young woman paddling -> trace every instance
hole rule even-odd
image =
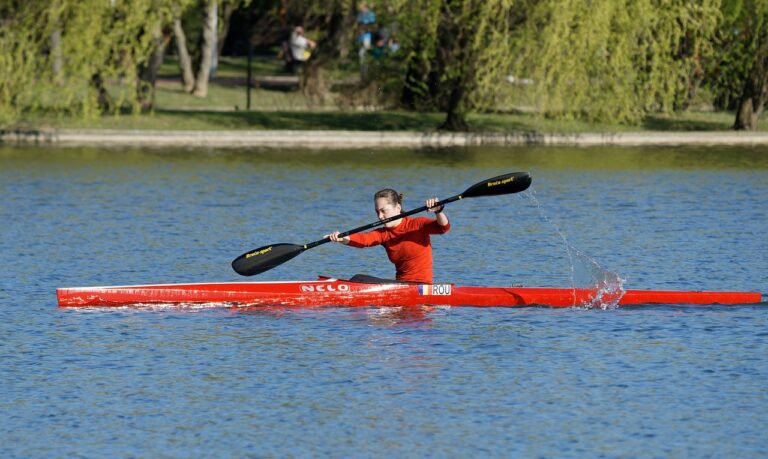
[[[435,219],[423,217],[415,218],[404,217],[384,224],[384,228],[378,228],[366,233],[357,233],[340,238],[338,230],[328,235],[331,241],[337,242],[359,248],[383,245],[391,262],[396,266],[396,280],[409,282],[432,283],[433,277],[433,262],[430,235],[447,233],[451,227],[449,221],[443,210],[443,206],[434,207],[439,200],[435,197],[426,201],[427,210],[435,213]],[[380,220],[395,216],[402,213],[402,195],[391,189],[384,189],[374,195],[375,212]]]

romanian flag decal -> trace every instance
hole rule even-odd
[[[447,296],[451,295],[451,284],[419,284],[419,296]]]

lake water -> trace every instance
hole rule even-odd
[[[0,146],[0,260],[4,264],[0,287],[0,457],[741,457],[768,456],[768,305],[583,308],[458,308],[419,312],[385,309],[240,310],[224,308],[58,309],[55,287],[244,280],[231,271],[230,261],[244,251],[273,242],[305,243],[374,221],[372,193],[390,186],[406,194],[405,209],[420,207],[429,196],[448,197],[485,178],[513,171],[530,171],[535,179],[529,193],[463,200],[447,206],[452,232],[434,238],[435,280],[468,285],[585,286],[604,279],[623,279],[625,288],[691,289],[768,291],[768,148],[507,148],[356,151],[7,148]],[[394,272],[381,248],[361,250],[328,243],[252,280],[303,280],[322,274],[343,278],[359,272],[390,278]]]

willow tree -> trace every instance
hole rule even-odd
[[[627,123],[639,122],[648,112],[669,112],[685,104],[694,74],[701,71],[701,57],[707,52],[719,19],[719,0],[543,0],[537,1],[529,0],[520,7],[527,11],[525,25],[515,31],[518,54],[514,72],[533,81],[532,87],[538,110],[549,116],[595,120],[612,120]]]
[[[505,93],[499,90],[510,70],[514,54],[512,31],[519,25],[522,16],[515,0],[422,0],[410,1],[402,0],[393,4],[401,27],[398,37],[405,55],[404,63],[402,103],[417,110],[439,110],[446,113],[446,119],[440,127],[447,130],[468,130],[467,115],[471,109],[492,107],[500,103],[499,97]]]
[[[53,33],[53,28],[47,29],[40,26],[37,14],[41,11],[38,5],[27,3],[16,4],[17,2],[2,0],[0,6],[0,126],[11,124],[19,118],[25,109],[29,109],[32,102],[36,100],[34,86],[40,72],[45,70],[40,59],[29,58],[44,47],[48,36]]]
[[[736,116],[733,127],[737,130],[756,130],[758,121],[768,99],[768,0],[727,0],[723,3],[724,17],[718,38],[718,69],[728,77],[721,78],[717,87],[724,98],[735,100]]]
[[[44,0],[32,2],[19,2],[11,0],[0,0],[3,26],[0,30],[0,120],[8,125],[33,109],[54,110],[86,117],[93,117],[105,112],[119,113],[125,106],[139,112],[147,92],[142,85],[141,75],[158,44],[157,35],[158,27],[170,23],[171,17],[170,0]]]
[[[752,57],[745,31],[743,28],[737,26],[743,15],[744,0],[722,0],[721,7],[722,17],[716,33],[714,51],[705,63],[704,84],[712,96],[713,109],[720,111],[735,111],[738,105],[745,77],[751,67]]]

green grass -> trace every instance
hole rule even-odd
[[[695,112],[691,111],[673,115],[655,115],[649,116],[644,120],[643,127],[648,130],[673,131],[706,131],[727,130],[732,128],[735,120],[735,114],[727,112]],[[759,130],[768,130],[767,128]]]
[[[174,58],[168,58],[161,69],[160,76],[156,89],[156,110],[152,113],[137,115],[106,116],[93,120],[89,120],[49,114],[31,114],[23,121],[11,127],[28,129],[49,128],[134,129],[161,130],[323,130],[410,131],[434,131],[444,118],[443,113],[418,113],[403,111],[364,111],[342,110],[336,102],[342,96],[336,92],[328,102],[321,104],[312,103],[298,91],[289,88],[279,89],[253,88],[251,94],[251,110],[245,111],[247,100],[245,81],[247,62],[245,58],[222,57],[216,78],[209,86],[209,95],[205,98],[198,98],[184,92],[179,80],[177,63]],[[554,120],[513,110],[503,114],[475,113],[468,117],[473,132],[512,133],[521,132],[554,133],[673,131],[714,131],[731,129],[734,119],[733,113],[699,112],[685,112],[673,115],[650,115],[639,125],[634,126],[606,123],[593,123],[577,120]],[[254,77],[284,75],[282,62],[273,57],[255,57],[252,65]],[[344,72],[335,74],[330,79],[355,79],[354,66]],[[122,89],[114,85],[110,90],[114,93]],[[522,93],[521,105],[527,105]],[[499,91],[508,91],[513,89],[505,87]],[[765,132],[768,127],[760,127]]]
[[[440,113],[417,113],[401,111],[359,112],[294,110],[257,111],[158,110],[151,114],[135,115],[109,116],[90,121],[70,118],[38,116],[19,127],[52,128],[130,129],[162,130],[342,130],[365,131],[434,131],[443,120],[444,115]],[[733,115],[725,113],[683,113],[675,116],[650,116],[643,125],[635,126],[590,123],[579,121],[563,121],[551,120],[528,114],[473,114],[469,118],[473,132],[511,133],[516,132],[561,133],[671,131],[707,131],[728,130],[733,123]]]
[[[247,58],[243,57],[233,57],[221,56],[218,61],[218,66],[215,75],[216,78],[244,78],[247,74]],[[282,75],[287,74],[284,69],[283,62],[275,56],[255,56],[252,60],[251,68],[253,76]],[[177,57],[173,56],[166,56],[158,74],[160,78],[178,78],[180,74]]]
[[[189,110],[232,111],[245,110],[247,103],[247,90],[245,86],[210,84],[208,96],[204,98],[195,97],[184,92],[180,84],[175,83],[167,84],[163,83],[156,88],[155,102],[158,111],[185,111]],[[276,90],[270,90],[258,88],[252,88],[251,95],[251,109],[264,111],[273,110],[307,110],[321,108],[307,100],[298,91]]]

